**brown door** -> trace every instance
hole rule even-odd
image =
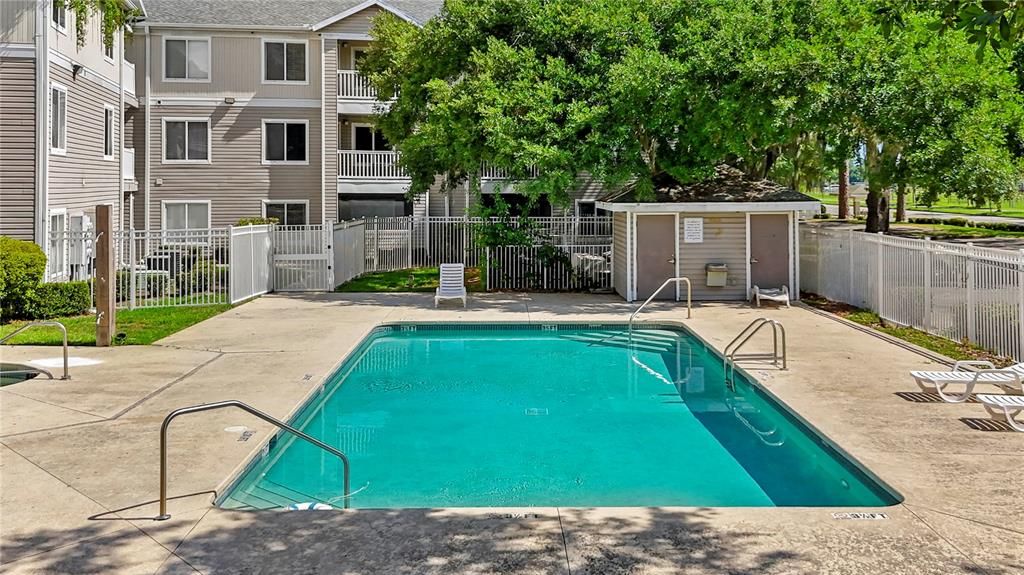
[[[790,249],[789,216],[785,214],[751,214],[750,219],[750,282],[751,288],[756,285],[762,288],[781,288],[784,284],[792,290],[790,285]]]
[[[665,280],[675,276],[675,257],[676,219],[674,215],[639,215],[636,222],[637,286],[637,298],[644,300],[660,287]],[[665,288],[656,299],[675,299],[675,288],[670,286]]]

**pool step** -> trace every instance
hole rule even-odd
[[[610,335],[606,333],[596,332],[584,332],[577,334],[562,336],[566,339],[594,345],[623,348],[630,348],[638,350],[658,353],[675,352],[678,346],[680,350],[690,348],[690,343],[684,340],[680,341],[676,336],[663,335],[646,331],[635,331],[631,343],[628,333],[618,333]]]
[[[297,503],[323,503],[334,506],[334,505],[264,478],[257,484],[252,484],[240,490],[236,491],[222,503],[221,507],[227,509],[248,509],[262,510],[284,508]]]

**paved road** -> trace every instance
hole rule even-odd
[[[919,217],[943,219],[951,219],[955,218],[962,219],[966,219],[973,222],[984,223],[1015,223],[1024,225],[1024,218],[1018,218],[998,216],[953,214],[938,212],[907,210],[908,218]],[[832,205],[827,206],[829,215],[838,215],[838,206]]]

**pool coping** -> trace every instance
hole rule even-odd
[[[515,507],[515,509],[542,509],[551,508],[574,509],[639,509],[652,508],[677,509],[841,509],[847,512],[858,509],[881,510],[891,509],[904,503],[906,497],[861,461],[839,445],[828,435],[807,420],[747,370],[733,362],[733,368],[742,374],[752,386],[769,398],[790,417],[817,437],[823,450],[835,452],[859,473],[863,474],[880,491],[893,500],[891,504],[883,506],[614,506],[569,506]],[[546,325],[593,327],[616,326],[629,326],[631,322],[622,320],[583,321],[577,320],[505,321],[485,320],[402,320],[379,322],[368,329],[358,342],[345,352],[318,382],[281,420],[301,430],[299,420],[305,410],[312,406],[346,362],[356,354],[364,352],[378,330],[391,327],[430,325],[465,325],[469,324],[503,326],[520,325],[536,325],[540,330]],[[274,431],[255,444],[253,449],[214,489],[210,499],[211,505],[222,509],[221,505],[239,485],[250,471],[262,463],[279,440],[294,441],[298,439],[285,430],[275,426]],[[724,354],[694,329],[681,321],[667,320],[632,322],[647,329],[669,328],[684,331],[694,337],[706,348],[725,362]],[[508,507],[455,507],[446,509],[489,511]],[[431,509],[423,507],[402,507],[398,508],[359,508],[360,512],[383,509]],[[355,511],[347,507],[334,507],[334,511]],[[286,507],[271,510],[286,511]]]

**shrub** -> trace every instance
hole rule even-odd
[[[56,317],[81,315],[87,312],[92,305],[89,281],[71,281],[63,282],[43,283],[36,287],[33,298],[28,304],[27,315],[32,319],[44,319]]]
[[[243,218],[238,221],[236,225],[238,226],[261,225],[266,225],[271,224],[275,225],[279,223],[278,218],[272,217],[251,217],[247,218]]]
[[[42,249],[32,242],[0,236],[0,314],[4,319],[13,318],[28,317],[28,307],[42,281],[46,267],[46,258]]]
[[[179,294],[186,294],[219,291],[227,287],[227,266],[220,265],[210,259],[201,259],[196,262],[187,273],[179,273],[175,278]]]

